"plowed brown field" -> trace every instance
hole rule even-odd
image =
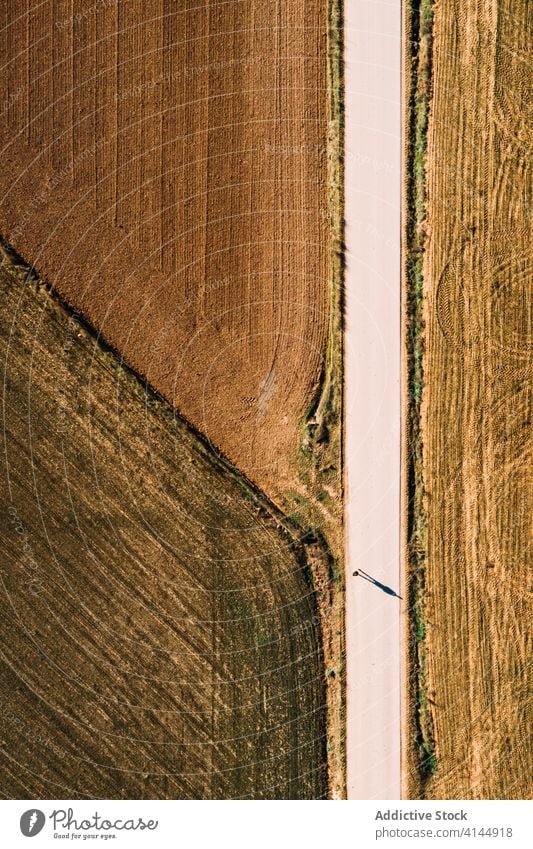
[[[415,609],[419,661],[418,704],[412,704],[412,731],[422,749],[411,751],[409,795],[437,798],[511,798],[529,795],[528,741],[531,719],[529,665],[530,657],[531,598],[528,594],[531,517],[531,379],[532,375],[531,246],[531,138],[528,127],[533,21],[533,4],[527,0],[501,0],[497,3],[452,0],[433,5],[432,52],[426,38],[418,68],[419,104],[424,99],[424,72],[431,68],[425,183],[425,220],[419,223],[417,238],[423,245],[423,380],[421,421],[423,512],[418,518],[419,587],[424,587]],[[431,18],[431,3],[421,3],[427,23]]]
[[[316,390],[324,357],[328,323],[330,242],[327,203],[328,94],[327,89],[327,3],[323,0],[187,0],[178,4],[167,0],[47,0],[33,5],[17,0],[3,5],[1,26],[0,141],[5,164],[0,179],[0,233],[74,306],[82,311],[110,344],[245,473],[271,495],[278,496],[297,480],[296,461],[300,422]]]
[[[4,798],[319,798],[328,794],[327,775],[324,662],[315,595],[308,580],[311,563],[316,577],[322,552],[318,544],[299,545],[276,510],[211,453],[207,446],[115,360],[24,271],[0,266],[0,342],[2,377],[2,484],[0,614],[2,621],[0,795]]]

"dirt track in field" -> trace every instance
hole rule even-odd
[[[119,2],[113,0],[41,2],[31,7],[17,0],[4,8],[1,24],[0,144],[6,164],[0,178],[0,232],[72,305],[81,310],[112,345],[231,460],[270,495],[277,496],[295,483],[299,424],[316,390],[324,357],[328,321],[329,227],[327,217],[327,4],[321,0],[230,0]]]
[[[296,545],[281,527],[279,514],[226,466],[213,459],[211,451],[123,368],[23,270],[0,266],[0,330],[3,385],[2,498],[0,529],[2,560],[0,603],[3,630],[0,687],[2,722],[0,781],[2,798],[319,798],[327,793],[324,671],[315,595],[307,581],[310,560],[316,572],[321,553],[317,545]]]
[[[423,380],[421,423],[425,526],[420,540],[424,543],[424,582],[419,649],[423,664],[423,703],[411,707],[422,712],[426,742],[435,759],[425,758],[425,782],[421,787],[411,758],[410,794],[439,798],[518,798],[530,795],[528,743],[531,715],[529,682],[531,601],[528,591],[528,565],[531,561],[530,514],[532,332],[531,321],[531,146],[527,92],[531,90],[531,44],[533,4],[528,0],[475,3],[453,2],[434,5],[432,90],[426,164],[426,210],[423,279],[424,283]]]

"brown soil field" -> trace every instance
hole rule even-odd
[[[532,375],[531,248],[531,162],[530,107],[533,4],[527,0],[424,2],[412,4],[407,16],[407,41],[414,50],[407,65],[409,154],[407,265],[411,409],[409,558],[412,638],[407,795],[434,798],[523,798],[531,793],[529,765],[531,716],[530,661],[531,598],[528,594],[528,567],[531,562],[531,379]]]
[[[299,481],[297,457],[301,422],[317,390],[325,355],[329,321],[331,228],[328,218],[328,3],[324,0],[189,0],[178,4],[162,0],[46,0],[35,5],[16,0],[3,6],[1,23],[0,142],[5,165],[0,178],[0,234],[73,306],[79,309],[114,348],[229,459],[268,494],[278,499]]]
[[[2,518],[0,522],[3,633],[0,684],[2,723],[0,782],[2,798],[321,798],[328,793],[325,717],[325,675],[316,597],[309,583],[311,565],[315,575],[327,569],[327,555],[315,540],[302,545],[277,510],[227,464],[215,458],[209,446],[145,386],[33,277],[4,258],[0,271],[0,333],[3,377]]]

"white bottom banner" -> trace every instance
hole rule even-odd
[[[274,849],[332,846],[359,849],[370,847],[408,847],[414,849],[457,847],[504,847],[519,849],[531,846],[530,837],[531,803],[526,801],[429,802],[353,801],[346,802],[236,801],[118,801],[11,800],[0,802],[1,845],[9,849],[20,846],[44,847],[76,844],[85,845],[128,847],[176,847],[250,849]]]

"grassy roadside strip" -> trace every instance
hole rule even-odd
[[[304,467],[312,460],[315,485],[331,486],[338,490],[338,495],[342,495],[343,413],[344,388],[343,381],[344,242],[344,106],[343,59],[343,0],[328,0],[329,29],[328,34],[328,219],[330,237],[328,278],[329,282],[329,320],[328,337],[324,364],[315,396],[302,423],[302,458]]]
[[[407,386],[408,394],[407,439],[407,538],[409,612],[409,725],[409,797],[423,797],[425,784],[438,768],[427,684],[427,654],[425,608],[425,583],[426,533],[427,528],[423,470],[423,446],[420,422],[422,396],[424,384],[423,362],[424,346],[423,302],[424,296],[423,264],[425,244],[427,135],[431,95],[432,61],[433,0],[410,0],[406,13],[406,86],[408,92],[406,122],[407,141],[405,170],[406,176],[405,259],[406,299]]]
[[[343,8],[343,0],[328,0],[328,106],[327,209],[330,240],[329,247],[329,329],[323,368],[315,395],[301,424],[301,439],[299,457],[300,491],[289,493],[283,505],[284,511],[295,518],[297,524],[311,529],[310,534],[326,557],[311,558],[311,568],[320,616],[323,641],[328,724],[327,739],[329,797],[334,799],[346,797],[345,716],[344,554],[343,503],[343,406],[344,402],[343,361],[344,209],[344,161]]]

